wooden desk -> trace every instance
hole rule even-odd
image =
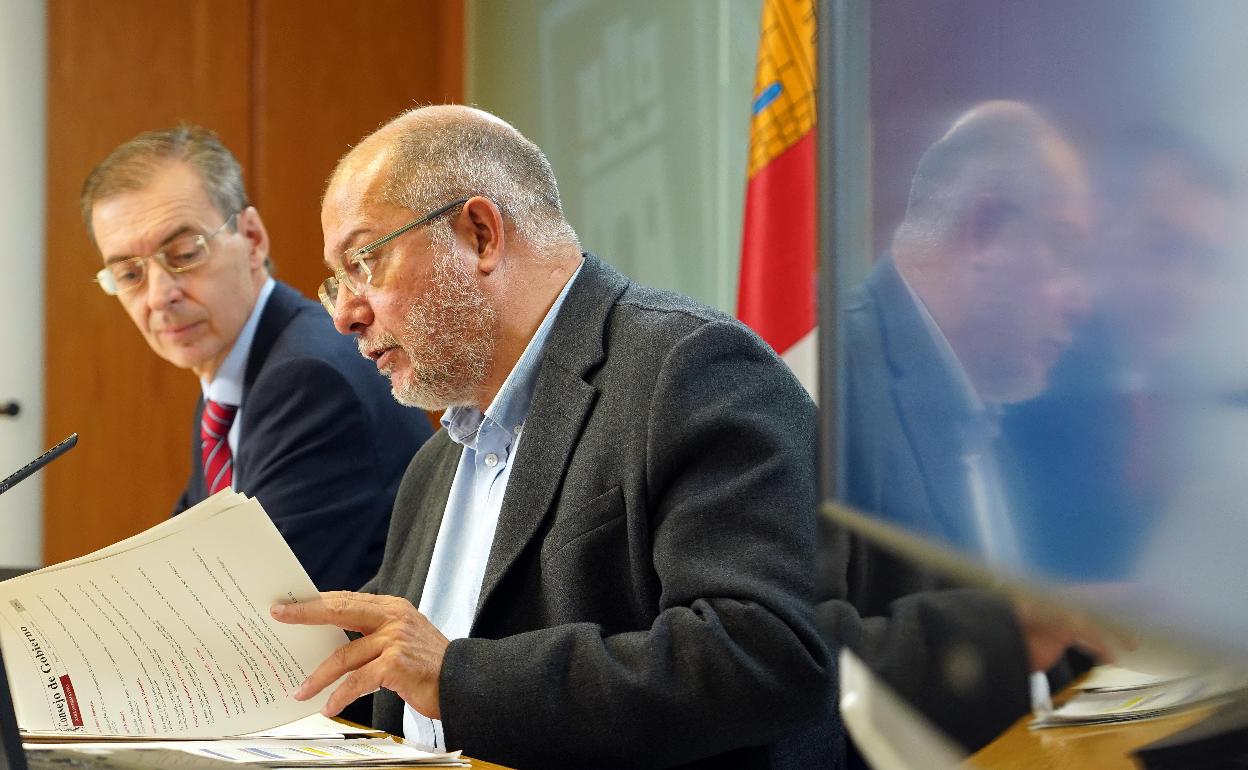
[[[1030,715],[1021,719],[1002,735],[967,761],[965,767],[997,770],[1109,770],[1138,770],[1138,766],[1130,756],[1131,751],[1183,729],[1212,714],[1216,707],[1206,706],[1191,711],[1156,719],[1108,725],[1078,726],[1029,730]]]

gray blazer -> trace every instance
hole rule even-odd
[[[812,622],[810,573],[815,539],[814,406],[786,367],[752,332],[728,317],[671,293],[640,288],[590,254],[551,329],[519,452],[504,499],[470,638],[450,642],[440,681],[440,703],[447,744],[477,757],[516,766],[677,766],[706,760],[727,767],[773,767],[785,735],[816,715],[826,694],[827,653]],[[365,589],[419,601],[461,448],[441,431],[414,457],[397,497],[382,567]],[[390,691],[378,692],[374,724],[393,733],[401,730],[403,703]]]

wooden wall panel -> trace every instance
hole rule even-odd
[[[248,181],[271,235],[277,275],[312,297],[325,274],[318,204],[327,178],[339,157],[355,142],[404,109],[423,103],[462,100],[462,3],[433,0],[369,0],[366,13],[359,13],[354,4],[327,0],[269,0],[257,6],[256,43],[257,79],[253,155],[256,166]]]
[[[199,387],[192,374],[169,365],[151,352],[115,299],[104,296],[90,280],[100,261],[80,222],[76,199],[84,176],[112,147],[137,133],[187,120],[214,128],[243,164],[250,193],[269,226],[279,276],[311,295],[322,276],[318,202],[325,176],[348,144],[409,104],[462,99],[463,0],[375,0],[371,2],[258,0],[48,0],[49,32],[46,329],[46,432],[49,445],[75,430],[81,434],[80,446],[45,471],[44,556],[49,563],[84,553],[144,529],[165,517],[188,474],[190,418]]]
[[[46,418],[48,445],[75,430],[80,434],[79,446],[45,471],[44,556],[49,563],[87,552],[151,525],[167,514],[188,472],[190,417],[199,388],[193,376],[162,361],[147,346],[115,298],[105,296],[91,280],[101,261],[85,234],[76,202],[85,174],[117,144],[141,131],[171,125],[182,118],[212,126],[248,160],[250,129],[251,0],[125,0],[104,5],[90,0],[49,0],[48,148],[46,270]]]

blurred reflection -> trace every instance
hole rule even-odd
[[[1248,6],[1241,2],[1058,0],[1038,4],[977,0],[873,0],[871,10],[869,191],[836,213],[853,229],[859,203],[867,203],[871,236],[887,245],[870,272],[821,323],[837,334],[840,444],[823,455],[838,459],[840,501],[993,566],[1001,576],[1044,585],[1046,597],[1096,611],[1090,622],[1126,620],[1138,649],[1118,661],[1173,670],[1193,664],[1172,654],[1248,659],[1248,595],[1241,572],[1248,524],[1248,274],[1242,175],[1248,164],[1248,92],[1234,80],[1248,61],[1241,37]],[[1086,665],[1059,649],[1084,631],[1079,620],[1033,621],[1024,602],[1006,600],[1008,613],[969,603],[971,594],[927,567],[833,542],[824,555],[832,566],[848,563],[847,598],[863,617],[862,632],[820,604],[819,611],[855,632],[841,635],[889,683],[962,743],[973,747],[1026,707],[1021,678],[1006,662],[1025,657],[1032,672]],[[836,254],[832,268],[843,286],[858,282],[868,255]]]
[[[909,528],[976,552],[995,563],[1017,564],[1023,554],[1015,463],[1000,437],[1002,407],[1037,396],[1048,385],[1050,372],[1089,313],[1090,290],[1086,247],[1091,215],[1090,191],[1082,160],[1068,141],[1034,109],[1020,102],[990,101],[973,108],[923,154],[914,176],[904,218],[895,233],[891,249],[845,305],[845,419],[847,502]]]
[[[1008,411],[1004,427],[1024,477],[1028,566],[1051,577],[1085,581],[1122,579],[1131,572],[1139,551],[1170,504],[1177,481],[1188,475],[1190,454],[1177,451],[1180,431],[1210,392],[1184,354],[1193,344],[1198,320],[1224,297],[1220,282],[1226,275],[1236,193],[1234,181],[1205,148],[1176,132],[1149,127],[1120,134],[1107,143],[1096,182],[1100,213],[1094,235],[1095,293],[1093,316],[1055,371],[1050,389],[1040,397]]]

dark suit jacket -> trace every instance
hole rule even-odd
[[[1011,611],[1004,602],[984,592],[957,588],[935,575],[830,526],[825,526],[820,556],[821,601],[817,608],[818,621],[829,641],[849,645],[885,680],[969,749],[983,745],[1029,709],[1026,649]],[[844,447],[847,473],[845,502],[910,529],[972,543],[959,440],[954,427],[963,416],[957,383],[948,376],[910,293],[889,257],[879,261],[865,285],[848,300],[844,317],[846,328]],[[970,653],[979,666],[957,665]],[[966,674],[957,678],[948,675],[955,670]]]
[[[287,285],[278,282],[260,317],[245,370],[239,444],[233,488],[259,500],[320,590],[356,589],[375,574],[380,563],[392,504],[406,464],[432,432],[424,412],[399,405],[390,394],[388,382],[358,352],[353,340],[336,333],[325,310]],[[200,448],[201,399],[193,420],[191,478],[174,511],[175,515],[206,497]]]
[[[977,548],[978,539],[963,457],[969,448],[967,431],[974,419],[969,401],[955,372],[951,371],[891,257],[884,257],[862,288],[850,297],[845,310],[846,332],[846,501],[907,529],[971,551]]]
[[[810,572],[814,543],[814,407],[798,383],[767,346],[737,321],[676,295],[641,288],[589,254],[548,336],[524,435],[504,498],[470,637],[450,642],[440,679],[440,705],[447,744],[478,757],[516,766],[666,766],[709,760],[722,767],[771,767],[782,736],[813,716],[826,693],[827,653],[810,618]],[[400,488],[381,572],[366,589],[419,601],[461,449],[441,431],[416,455]],[[400,732],[403,702],[385,689],[376,695],[375,725]]]
[[[1007,409],[1003,428],[1013,451],[1034,471],[1025,486],[1028,508],[1038,514],[1029,518],[1026,534],[1032,563],[1057,579],[1080,581],[1119,581],[1127,578],[1142,547],[1147,543],[1167,504],[1174,479],[1186,478],[1178,469],[1184,453],[1175,437],[1186,395],[1173,383],[1151,382],[1143,392],[1127,392],[1123,379],[1128,364],[1107,320],[1099,316],[1090,320],[1053,372],[1050,388],[1038,397]]]

